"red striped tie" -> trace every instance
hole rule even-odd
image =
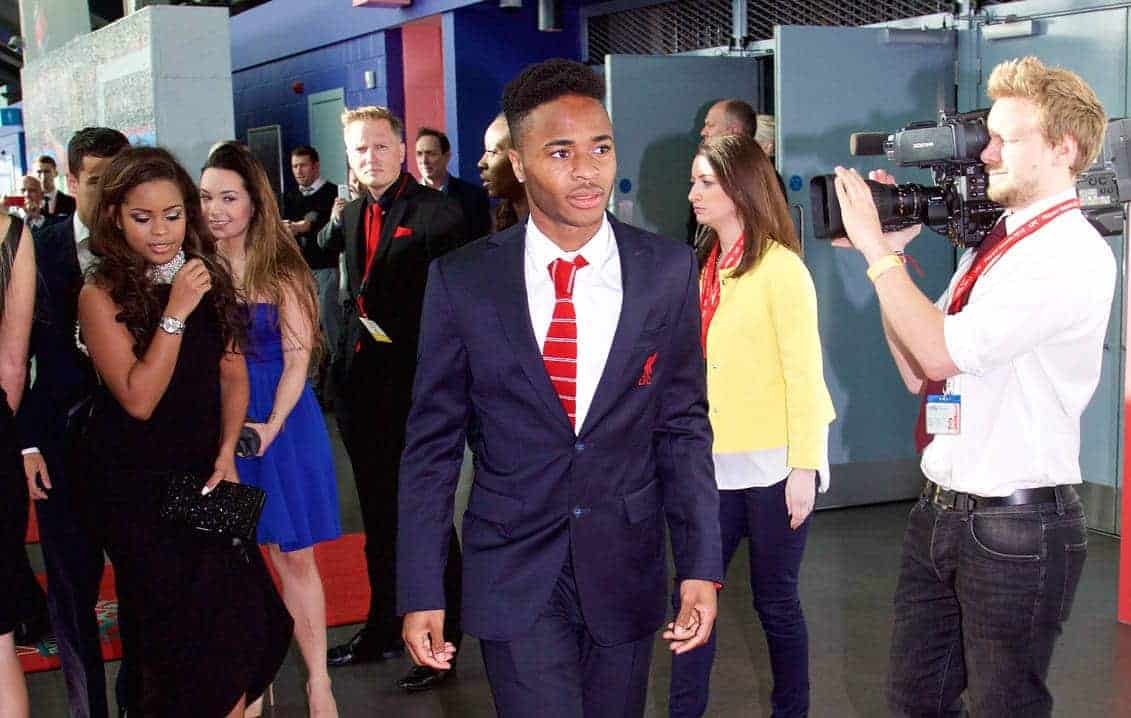
[[[551,263],[548,268],[555,287],[555,306],[543,349],[544,365],[572,426],[576,427],[577,334],[576,316],[572,298],[576,271],[589,263],[581,256],[577,256],[573,262],[558,258]]]

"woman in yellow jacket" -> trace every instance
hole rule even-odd
[[[827,435],[834,413],[823,375],[814,284],[799,254],[799,244],[772,165],[757,144],[748,137],[721,136],[701,144],[692,166],[692,188],[688,196],[702,231],[700,241],[702,337],[706,359],[716,481],[720,491],[720,517],[724,565],[728,565],[742,539],[749,538],[752,599],[767,638],[774,683],[772,699],[773,717],[806,716],[809,708],[808,649],[807,631],[798,595],[798,575],[817,487],[828,487]],[[670,693],[670,717],[701,716],[705,711],[715,646],[713,636],[710,645],[674,657]]]

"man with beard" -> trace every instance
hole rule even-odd
[[[895,596],[888,699],[893,716],[1022,715],[1051,716],[1053,703],[1046,681],[1054,644],[1068,616],[1086,555],[1085,515],[1073,485],[1080,483],[1080,418],[1098,383],[1117,267],[1108,246],[1080,212],[1075,190],[1075,175],[1091,164],[1101,148],[1106,122],[1104,110],[1092,89],[1073,73],[1029,57],[999,64],[989,77],[987,93],[994,102],[987,121],[990,141],[980,156],[989,174],[989,197],[1005,207],[1005,214],[976,249],[967,249],[945,294],[934,304],[916,288],[904,266],[902,251],[919,228],[883,235],[869,187],[855,171],[838,167],[835,183],[849,242],[867,258],[891,355],[909,391],[923,396],[916,434],[926,481],[905,533],[900,577]],[[873,173],[873,179],[891,182],[886,173]]]
[[[715,622],[721,550],[701,347],[697,264],[689,247],[615,221],[604,213],[617,169],[612,128],[602,101],[605,83],[586,66],[567,60],[550,60],[527,68],[505,88],[503,104],[514,145],[508,155],[530,205],[530,219],[434,262],[429,273],[413,404],[401,469],[398,553],[398,608],[405,616],[403,636],[415,662],[439,670],[449,667],[456,651],[444,627],[445,614],[459,608],[447,600],[443,587],[455,492],[465,437],[475,456],[474,483],[464,521],[465,574],[462,616],[466,631],[477,636],[500,716],[643,716],[653,636],[666,615],[665,515],[670,529],[682,609],[664,634],[677,653],[703,645]]]

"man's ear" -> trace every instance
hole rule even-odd
[[[1059,164],[1065,167],[1071,168],[1076,161],[1079,155],[1079,146],[1076,138],[1071,135],[1066,133],[1060,142],[1053,146],[1054,154]]]
[[[523,183],[525,180],[525,173],[520,153],[515,149],[512,148],[507,150],[508,155],[513,171],[518,182]]]

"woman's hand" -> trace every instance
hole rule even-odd
[[[281,424],[247,422],[243,425],[256,431],[260,438],[260,446],[255,456],[262,457],[278,435],[282,427]]]
[[[234,483],[240,483],[235,464],[234,454],[227,453],[223,453],[217,459],[214,465],[214,471],[202,490],[202,495],[206,495],[212,491],[221,481],[228,481]]]
[[[188,261],[177,273],[172,284],[169,298],[165,310],[165,314],[185,322],[188,317],[196,308],[205,294],[211,289],[211,277],[207,269],[201,260],[195,258]]]
[[[790,519],[790,528],[795,530],[801,526],[811,513],[815,504],[816,488],[816,471],[811,469],[804,469],[794,468],[790,472],[786,480],[785,494],[786,506]]]

